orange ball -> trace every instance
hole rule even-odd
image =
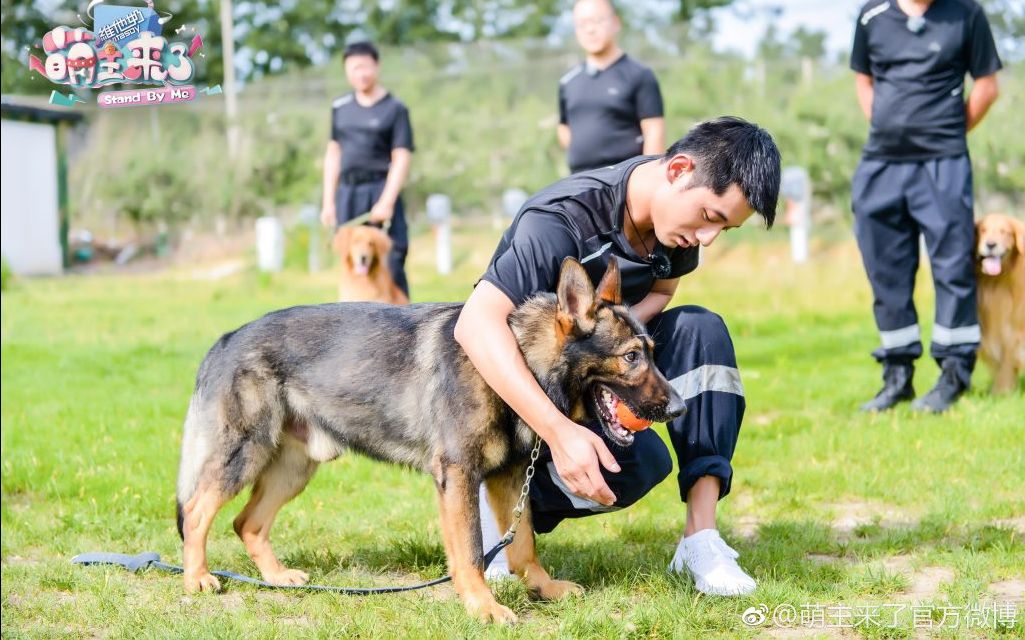
[[[649,427],[653,423],[649,420],[645,420],[634,415],[627,405],[623,402],[619,402],[616,407],[616,414],[618,419],[622,426],[631,431],[641,431]]]

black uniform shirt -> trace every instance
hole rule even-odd
[[[627,181],[632,170],[644,161],[657,160],[659,156],[637,156],[617,165],[576,174],[555,183],[534,195],[523,206],[502,238],[482,279],[492,283],[517,305],[538,292],[555,292],[563,259],[570,255],[581,261],[594,285],[598,285],[609,260],[616,259],[621,272],[623,301],[627,304],[636,304],[650,292],[655,280],[646,257],[638,256],[624,235]],[[667,253],[671,264],[670,280],[694,271],[698,262],[698,247],[666,249],[660,245],[655,250]]]
[[[935,0],[923,16],[924,22],[916,34],[909,29],[909,17],[899,7],[896,0],[873,0],[862,7],[856,26],[850,65],[854,71],[872,76],[874,83],[870,136],[863,150],[864,157],[907,162],[967,153],[964,78],[967,71],[975,78],[989,75],[1002,68],[988,21],[980,6],[973,0]]]
[[[414,149],[412,132],[407,107],[389,93],[369,107],[360,105],[352,92],[332,102],[331,137],[342,146],[342,172],[352,169],[388,172],[391,160],[391,150],[398,148]]]
[[[570,127],[571,137],[568,153],[568,165],[575,172],[617,163],[642,153],[644,142],[639,123],[644,118],[663,117],[663,104],[657,79],[652,71],[624,54],[605,70],[599,70],[582,63],[567,72],[560,81],[559,92],[560,123]]]

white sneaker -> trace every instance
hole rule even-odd
[[[483,549],[485,553],[494,547],[499,541],[504,532],[499,532],[497,526],[496,519],[493,514],[487,499],[487,493],[483,483],[480,488],[480,515],[482,530]],[[498,581],[514,579],[517,577],[509,570],[507,552],[503,549],[495,557],[485,571],[485,579],[489,581]]]
[[[697,590],[708,595],[730,596],[745,595],[752,593],[757,586],[755,581],[740,568],[735,559],[740,555],[722,540],[716,529],[704,529],[681,539],[669,568],[669,572],[682,574],[686,571],[693,577]]]

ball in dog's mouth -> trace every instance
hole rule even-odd
[[[649,421],[636,417],[623,400],[607,387],[598,383],[592,390],[594,403],[599,418],[607,435],[617,444],[624,446],[630,446],[634,440],[634,432],[642,430],[653,424]]]

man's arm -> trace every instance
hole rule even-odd
[[[601,438],[586,428],[571,421],[551,402],[529,370],[506,320],[514,308],[512,301],[500,290],[488,281],[481,281],[476,287],[461,312],[455,328],[455,338],[485,381],[549,446],[559,475],[573,493],[606,505],[614,504],[616,498],[601,475],[599,464],[616,473],[621,469]]]
[[[654,285],[647,295],[639,302],[630,308],[631,315],[643,324],[647,324],[655,316],[663,311],[672,299],[678,286],[680,277],[668,280],[656,280]]]
[[[559,123],[557,126],[557,137],[559,145],[563,149],[568,149],[571,137],[570,129],[568,125]]]
[[[657,155],[665,152],[664,136],[665,126],[663,117],[652,117],[639,120],[643,138],[643,146],[642,153],[645,155]]]
[[[396,148],[391,151],[391,160],[384,188],[378,200],[371,209],[371,221],[381,223],[390,220],[393,214],[395,204],[408,176],[410,167],[412,152],[406,148]]]
[[[999,96],[999,89],[996,73],[974,79],[973,85],[966,104],[966,122],[967,130],[970,131],[981,122],[989,109]]]
[[[858,101],[865,118],[871,121],[873,97],[874,97],[874,81],[872,76],[861,73],[855,73],[855,84]]]
[[[324,226],[334,226],[337,222],[336,218],[335,195],[340,175],[342,154],[341,144],[334,140],[330,140],[327,144],[324,157],[322,202],[321,221]]]

